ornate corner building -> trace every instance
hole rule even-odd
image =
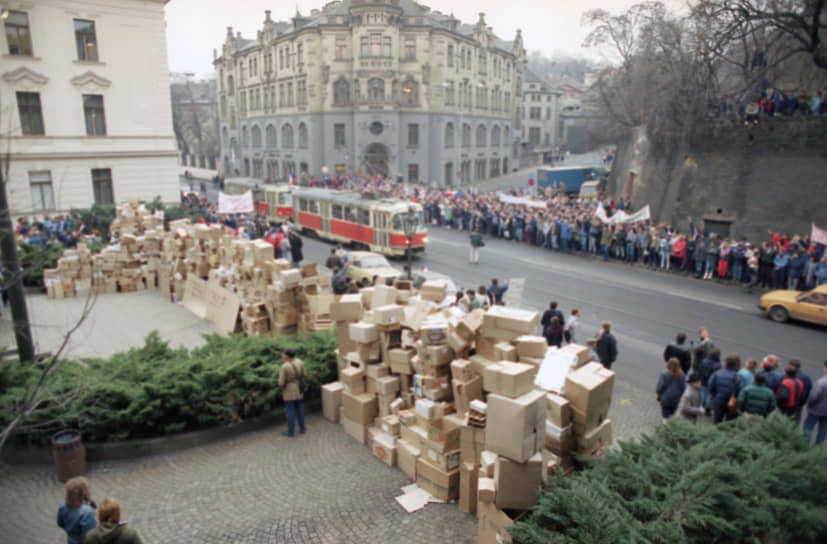
[[[229,28],[220,54],[215,54],[220,126],[221,169],[226,176],[247,176],[269,181],[318,176],[326,166],[332,175],[366,176],[385,175],[410,181],[448,186],[496,176],[516,169],[521,129],[521,109],[526,56],[519,30],[511,43],[496,37],[481,12],[478,23],[470,25],[410,0],[338,0],[312,11],[308,17],[297,14],[288,22],[273,22],[268,11],[256,39],[246,39]]]

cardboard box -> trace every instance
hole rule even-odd
[[[459,469],[448,471],[444,471],[421,456],[417,460],[417,485],[429,493],[436,498],[445,501],[450,501],[458,498],[459,484]]]
[[[483,317],[483,325],[489,324],[490,327],[518,332],[522,335],[533,335],[537,329],[539,316],[537,311],[524,310],[508,307],[495,305],[489,308]]]
[[[571,422],[571,413],[568,400],[561,396],[549,392],[546,396],[547,419],[557,427],[562,428],[568,426]]]
[[[349,334],[351,339],[357,343],[368,344],[379,341],[379,331],[375,324],[362,321],[349,324]]]
[[[423,283],[420,288],[420,296],[423,300],[427,300],[439,303],[443,301],[447,294],[447,282],[444,280],[430,280]]]
[[[567,344],[559,349],[574,354],[577,360],[576,369],[588,363],[591,359],[590,350],[587,346],[583,346],[578,344]]]
[[[511,398],[492,393],[488,395],[486,415],[486,449],[507,457],[518,462],[525,462],[541,448],[544,442],[546,414],[545,393],[541,391],[531,391],[516,398]]]
[[[323,416],[330,421],[338,424],[340,408],[343,404],[343,393],[344,389],[342,384],[338,382],[334,382],[322,386],[322,398]]]
[[[525,462],[519,463],[502,456],[498,456],[495,466],[495,473],[494,478],[496,491],[495,506],[500,509],[531,510],[536,505],[538,494],[542,479],[542,468],[543,462],[541,453],[538,452]]]
[[[388,466],[395,467],[397,462],[397,446],[395,440],[389,440],[387,436],[383,433],[378,434],[380,435],[375,436],[372,449],[374,455],[388,465]]]
[[[416,481],[416,468],[418,459],[420,455],[420,449],[409,443],[403,439],[399,439],[396,444],[397,446],[397,465],[412,481]]]
[[[434,408],[435,404],[434,401],[427,399],[417,399],[415,406],[416,413],[422,417],[429,420],[435,417],[434,414]]]
[[[450,365],[435,363],[426,359],[421,360],[420,373],[426,376],[435,377],[441,377],[447,379],[450,377]]]
[[[548,346],[544,337],[531,335],[523,335],[516,338],[515,343],[518,356],[521,361],[523,357],[528,357],[541,359],[544,358]]]
[[[478,516],[478,537],[477,544],[509,544],[513,541],[507,529],[512,526],[526,514],[521,512],[516,514],[513,518],[507,513],[499,509],[492,503],[485,503],[481,501],[478,504],[477,518]]]
[[[489,477],[480,475],[478,478],[478,501],[485,503],[492,503],[495,501],[496,491],[495,483],[493,477]]]
[[[446,345],[452,349],[453,349],[456,354],[460,354],[470,347],[470,340],[467,340],[461,336],[453,330],[449,329],[446,335]]]
[[[443,452],[434,449],[433,445],[430,441],[426,441],[424,448],[424,456],[432,463],[444,471],[449,471],[459,468],[461,455],[459,450]]]
[[[498,455],[494,452],[486,450],[483,450],[480,455],[481,477],[483,474],[487,477],[493,479],[495,466]]]
[[[470,312],[463,317],[455,326],[455,331],[462,337],[469,341],[473,340],[482,325],[484,312],[483,310],[478,309]]]
[[[425,345],[440,345],[445,343],[448,329],[448,322],[442,318],[436,317],[428,317],[422,324],[420,328],[420,335],[422,340]]]
[[[366,376],[365,381],[365,392],[372,395],[376,395],[377,393],[376,387],[376,383],[375,379]]]
[[[483,400],[483,393],[482,380],[478,375],[468,382],[464,381],[454,380],[452,383],[454,403],[456,412],[460,414],[464,417],[469,411],[471,401],[476,399]]]
[[[340,371],[340,379],[344,389],[344,391],[353,395],[358,395],[365,392],[365,372],[362,368],[348,367]]]
[[[389,372],[389,367],[381,364],[368,364],[365,369],[367,379],[370,378],[375,380],[382,377],[388,376]]]
[[[376,309],[384,306],[395,305],[397,296],[397,292],[394,287],[383,285],[375,285],[371,296],[370,309]]]
[[[360,360],[366,363],[377,362],[381,360],[381,350],[379,341],[368,343],[361,343],[357,342],[356,347],[356,352]]]
[[[386,306],[375,307],[372,311],[372,322],[378,325],[385,325],[383,326],[398,324],[402,322],[404,318],[404,307],[396,304],[384,305]]]
[[[556,453],[561,454],[568,450],[573,449],[576,445],[575,438],[573,432],[573,426],[569,425],[564,427],[558,427],[547,419],[546,422],[544,447]]]
[[[428,431],[428,439],[429,443],[433,449],[439,452],[447,452],[459,449],[459,441],[460,429],[442,417],[429,420]]]
[[[486,391],[510,397],[517,397],[533,389],[534,387],[534,377],[538,369],[530,365],[505,361],[501,361],[485,368],[483,376],[483,387]]]
[[[367,393],[356,395],[345,392],[343,394],[343,403],[345,410],[345,417],[351,421],[364,425],[368,425],[372,424],[378,413],[377,397]]]
[[[475,374],[481,377],[483,377],[485,373],[485,369],[489,366],[496,363],[494,361],[483,356],[479,354],[477,354],[470,357],[469,359],[472,365],[472,369]]]
[[[565,381],[565,396],[569,401],[571,408],[584,416],[588,416],[593,411],[597,411],[610,403],[614,383],[615,373],[596,362],[592,362],[568,374]]]
[[[452,392],[450,379],[446,376],[430,376],[426,375],[421,377],[421,394],[427,398],[435,402],[452,401]],[[447,370],[448,366],[440,367]]]
[[[577,449],[579,453],[590,454],[600,449],[611,447],[612,439],[611,419],[606,419],[597,427],[583,435],[577,435]]]
[[[350,420],[346,417],[342,418],[345,433],[352,437],[364,445],[367,440],[367,432],[368,426]]]
[[[400,382],[398,376],[384,376],[376,379],[376,388],[378,393],[384,395],[395,395],[400,389]]]
[[[460,510],[469,513],[475,513],[477,504],[477,485],[479,477],[479,468],[475,464],[463,463],[460,468],[459,506]]]
[[[391,406],[393,402],[397,399],[396,393],[389,394],[385,394],[377,393],[377,400],[379,411],[379,415],[382,417],[388,416],[392,414],[392,410]]]
[[[400,374],[412,374],[411,361],[415,353],[413,350],[401,348],[393,348],[388,351],[389,355],[389,361],[384,361],[389,365],[392,372]]]
[[[475,350],[477,355],[492,361],[496,360],[496,353],[495,346],[498,341],[496,339],[485,336],[481,330],[475,337]]]
[[[454,352],[448,345],[441,345],[437,346],[432,345],[425,347],[426,359],[432,364],[441,366],[444,365],[448,365],[454,360],[455,356]]]
[[[451,362],[451,371],[452,379],[458,381],[467,382],[478,376],[473,371],[471,361],[463,359],[459,359]]]
[[[414,425],[410,426],[403,425],[400,421],[400,437],[418,450],[422,450],[427,442],[427,430],[419,426]]]
[[[494,345],[495,360],[516,362],[518,359],[517,348],[509,342],[499,342]]]
[[[485,429],[481,428],[466,426],[460,427],[460,458],[462,463],[468,463],[478,465],[481,463],[481,455],[485,447]]]
[[[376,427],[390,436],[399,436],[400,432],[400,422],[398,417],[391,415],[387,416],[381,416],[375,420]]]

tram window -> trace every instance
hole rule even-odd
[[[354,208],[352,207],[345,207],[344,211],[345,221],[351,222],[352,223],[356,223],[356,216],[354,212]]]
[[[408,214],[397,214],[393,216],[393,230],[398,231],[405,231],[405,221]],[[418,211],[416,215],[417,215],[417,231],[421,231],[424,227],[424,215],[422,211]]]
[[[308,201],[305,199],[300,199],[299,203],[300,205],[300,211],[305,212],[309,211],[308,210]]]
[[[288,193],[284,192],[280,192],[278,195],[278,200],[279,204],[284,205],[292,205],[292,197],[293,196]]]
[[[333,205],[332,208],[332,218],[337,219],[341,220],[343,218],[342,207],[341,205]]]
[[[359,220],[359,224],[365,226],[369,226],[370,224],[370,214],[369,210],[363,210],[359,209],[358,212]]]
[[[314,201],[310,200],[312,201],[309,201],[309,209],[310,213],[317,214],[319,214],[319,209],[318,202]]]

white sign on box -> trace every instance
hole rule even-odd
[[[566,376],[574,369],[577,363],[577,359],[574,354],[555,347],[550,347],[547,351],[544,359],[535,378],[535,385],[546,391],[551,391],[563,395]]]

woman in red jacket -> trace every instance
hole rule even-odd
[[[731,248],[728,240],[724,239],[721,243],[719,250],[719,256],[717,273],[719,279],[723,279],[726,277],[727,273]]]

